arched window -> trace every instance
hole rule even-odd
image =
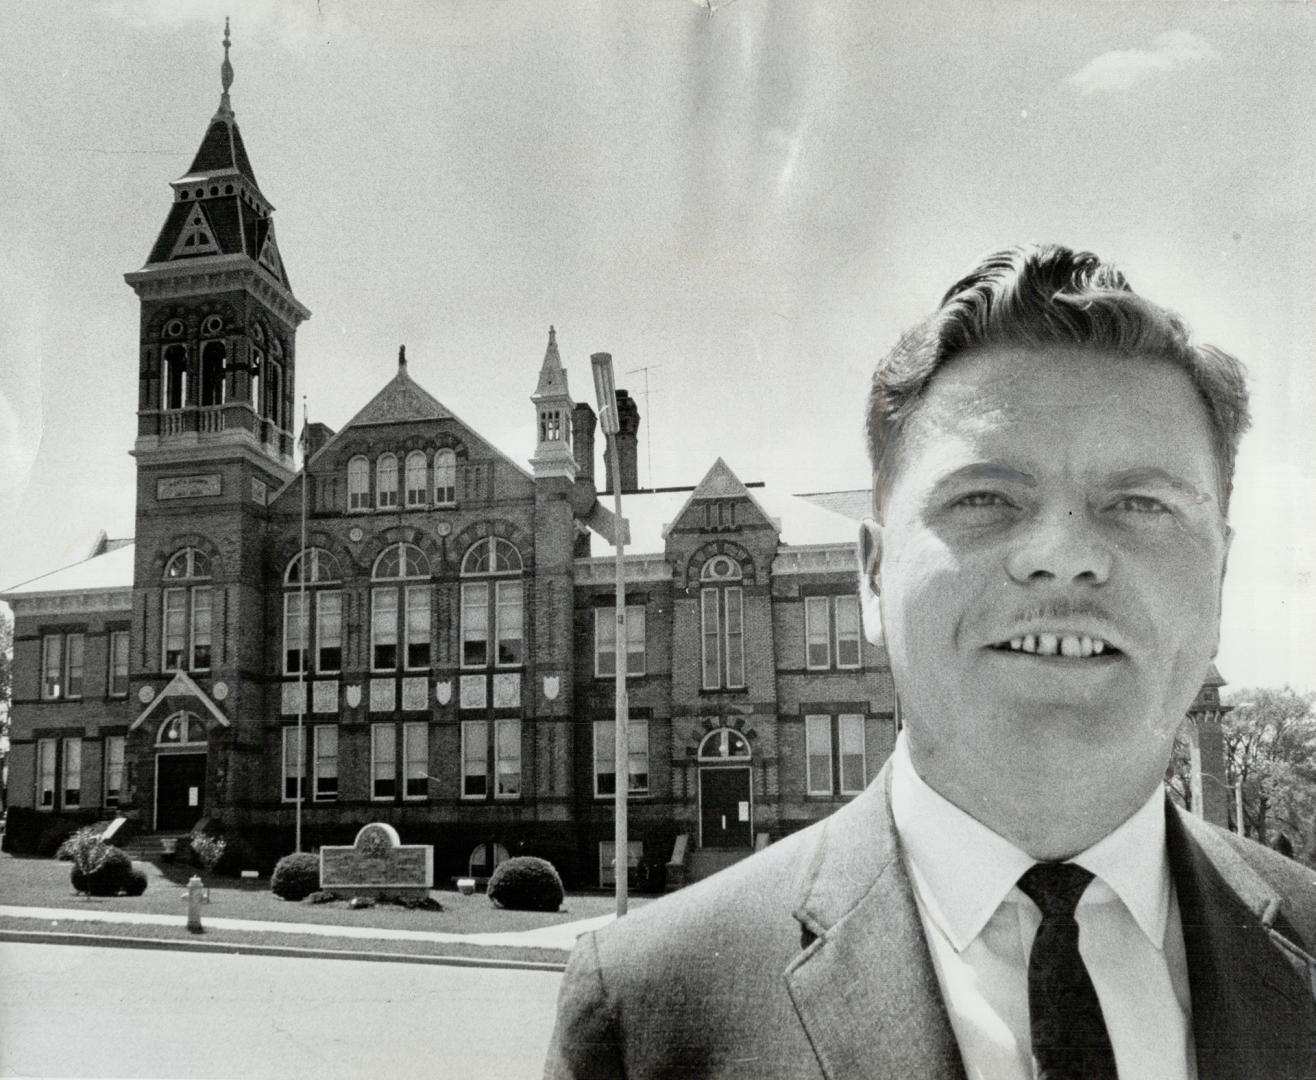
[[[210,584],[194,583],[211,577],[211,562],[205,552],[192,546],[176,552],[167,562],[164,573],[166,584],[162,599],[162,670],[187,669],[197,671],[208,670],[211,665],[211,630],[212,588]]]
[[[701,570],[701,596],[702,684],[704,689],[743,688],[745,684],[742,572],[739,563],[728,555],[718,554],[706,561]]]
[[[351,458],[348,464],[348,510],[353,511],[367,510],[370,506],[369,473],[369,462],[365,456],[358,455]]]
[[[453,505],[456,501],[456,456],[452,449],[442,449],[437,452],[434,459],[434,504],[439,505]]]
[[[200,388],[200,405],[204,407],[223,405],[225,400],[225,368],[226,352],[224,344],[218,341],[210,341],[203,346],[202,353]]]
[[[157,735],[156,744],[160,746],[172,746],[205,744],[207,740],[205,726],[202,720],[191,712],[179,712],[172,715],[161,724]]]
[[[407,542],[390,545],[378,558],[372,572],[371,609],[371,667],[377,671],[392,671],[398,669],[400,656],[406,670],[427,669],[431,664],[431,590],[429,584],[387,584],[428,578],[430,574],[429,562],[419,548]]]
[[[471,667],[520,665],[524,660],[522,558],[516,547],[503,538],[492,536],[478,541],[469,548],[462,562],[461,573],[464,578],[502,576],[504,580],[463,581],[461,591],[462,666]]]
[[[509,858],[508,850],[500,843],[478,844],[471,853],[468,864],[470,876],[480,878],[487,877],[491,875],[496,867]]]
[[[752,754],[749,742],[741,733],[732,728],[718,728],[708,733],[701,742],[698,752],[699,761],[714,762],[751,759]]]
[[[398,465],[396,456],[389,452],[380,456],[376,465],[376,508],[394,508],[398,506]]]
[[[269,420],[278,428],[284,427],[286,420],[284,413],[283,367],[278,361],[271,360],[268,365],[267,392],[268,401],[267,414]]]
[[[427,502],[428,491],[427,476],[427,462],[425,454],[418,450],[413,450],[406,457],[405,468],[406,506],[411,507],[424,507]]]
[[[305,666],[311,626],[315,628],[315,671],[319,674],[337,674],[342,668],[342,593],[339,587],[340,576],[337,562],[330,552],[320,548],[309,548],[291,558],[285,572],[283,655],[285,674],[298,674]],[[301,588],[304,577],[306,588]]]
[[[188,367],[186,346],[179,344],[167,346],[163,355],[164,409],[181,409],[185,407],[187,395]]]

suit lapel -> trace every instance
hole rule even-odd
[[[796,915],[811,942],[786,972],[789,994],[827,1077],[902,1078],[959,1078],[964,1074],[956,1041],[948,1021],[911,887],[900,854],[889,804],[890,766],[856,799],[827,819]]]
[[[1310,1076],[1309,1058],[1297,1051],[1301,1041],[1315,1054],[1316,1011],[1311,992],[1295,969],[1298,958],[1289,959],[1272,926],[1281,898],[1226,841],[1171,804],[1167,809],[1167,848],[1181,916],[1188,967],[1199,1080],[1244,1080],[1261,1076],[1277,1080]]]

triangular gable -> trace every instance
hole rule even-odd
[[[178,670],[168,685],[151,700],[131,724],[129,730],[134,730],[143,724],[161,702],[170,697],[190,696],[198,699],[206,710],[223,726],[230,727],[230,722],[213,701],[187,673]]]
[[[281,258],[275,238],[273,226],[271,222],[257,261],[265,267],[279,280],[283,281],[283,271]]]
[[[781,523],[766,512],[762,505],[720,456],[687,499],[673,519],[663,530],[664,538],[677,526],[699,529],[706,528],[701,504],[716,500],[733,500],[742,505],[746,503],[752,508],[747,516],[743,511],[738,514],[736,525],[767,524],[780,534]]]
[[[220,248],[216,241],[211,225],[200,204],[193,205],[176,242],[169,256],[170,259],[181,257],[199,255],[220,254]]]

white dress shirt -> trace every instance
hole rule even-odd
[[[938,794],[916,774],[903,732],[896,742],[891,785],[892,811],[940,987],[970,1080],[1033,1080],[1027,989],[1028,956],[1042,916],[1015,883],[1035,860]],[[1186,959],[1179,913],[1165,849],[1164,793],[1158,788],[1142,807],[1113,832],[1071,860],[1096,875],[1075,910],[1080,930],[1079,949],[1100,1000],[1121,1080],[1196,1080]]]

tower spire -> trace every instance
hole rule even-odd
[[[224,49],[224,56],[221,66],[221,81],[222,89],[221,100],[218,112],[222,115],[233,116],[230,102],[229,91],[233,81],[234,73],[229,57],[229,51],[231,43],[229,17],[226,15],[224,36],[222,42]]]

